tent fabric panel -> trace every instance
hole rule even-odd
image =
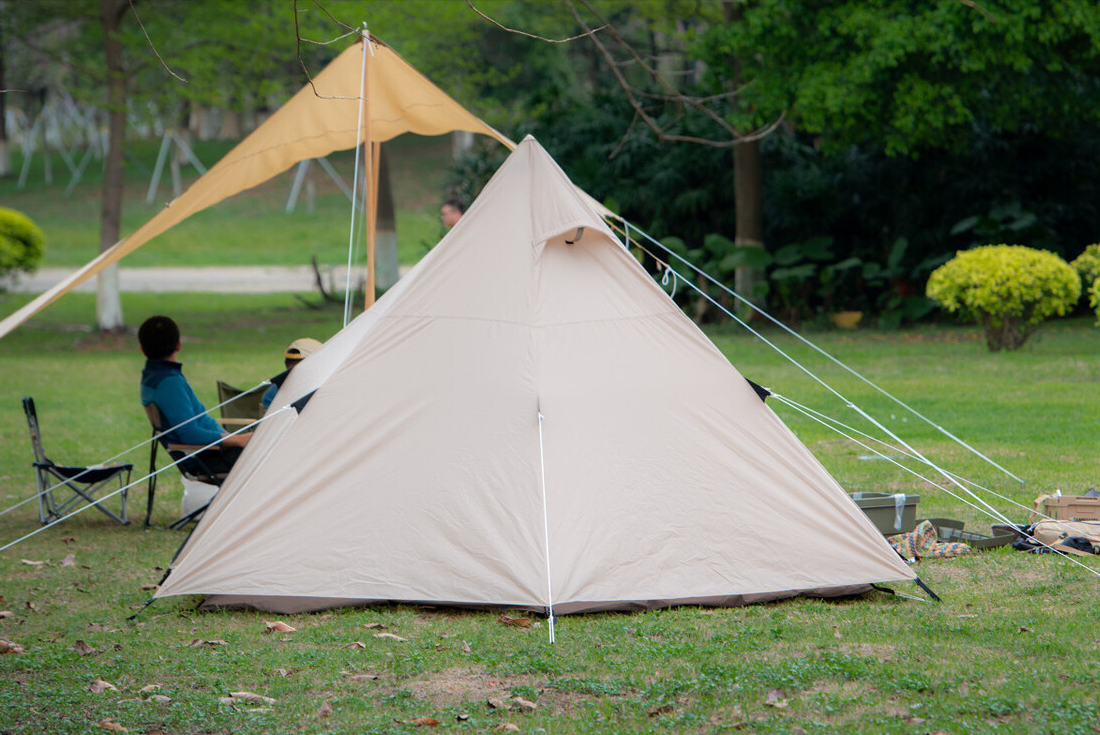
[[[317,392],[261,468],[249,478],[251,503],[230,503],[203,521],[207,540],[178,563],[157,596],[197,593],[429,600],[545,605],[546,589],[536,401],[530,381],[530,337],[523,329],[495,322],[446,323],[400,319],[376,329],[371,351],[353,356]],[[370,406],[370,421],[362,421],[363,406]]]
[[[656,317],[605,324],[578,324],[540,329],[536,350],[540,367],[539,396],[543,414],[551,536],[552,577],[556,601],[691,597],[768,592],[912,578],[912,572],[889,549],[882,536],[729,364],[718,362],[683,335],[671,317]],[[654,343],[665,347],[659,356],[653,352]],[[615,534],[604,533],[609,523],[615,524]]]

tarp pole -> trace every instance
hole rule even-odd
[[[371,150],[370,171],[371,181],[368,191],[369,200],[367,218],[367,276],[365,289],[366,293],[366,303],[364,307],[368,308],[374,303],[376,278],[375,267],[375,239],[377,224],[378,189],[380,176],[381,143],[371,143],[370,150]]]
[[[373,160],[373,145],[371,137],[371,128],[369,71],[367,67],[367,58],[365,53],[363,70],[364,76],[363,82],[364,98],[363,104],[367,110],[364,116],[364,180],[366,184],[364,192],[364,211],[366,222],[367,269],[364,299],[364,309],[369,308],[374,302],[374,247],[375,221],[373,205],[377,183]],[[369,33],[364,22],[364,43],[373,56]]]

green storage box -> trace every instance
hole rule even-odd
[[[976,550],[988,549],[1008,545],[1013,541],[1017,534],[1002,527],[991,527],[992,537],[964,530],[966,523],[954,519],[940,518],[930,518],[921,520],[928,520],[936,528],[939,541],[948,542],[961,542],[966,543]]]
[[[892,494],[873,492],[856,492],[849,495],[884,535],[891,535],[913,531],[916,525],[916,510],[920,495]]]

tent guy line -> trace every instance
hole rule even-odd
[[[253,387],[238,394],[223,402],[209,408],[204,413],[198,414],[143,441],[105,460],[97,465],[91,465],[81,472],[73,476],[68,480],[76,480],[88,473],[118,460],[158,440],[167,434],[196,420],[261,389],[271,385],[271,380],[264,380]],[[25,504],[38,499],[45,494],[66,486],[66,482],[60,482],[40,492],[25,499],[1,511],[0,516],[4,515],[20,507]],[[55,520],[56,523],[112,497],[158,473],[152,473],[137,481],[104,496],[75,512]],[[233,433],[235,434],[242,430],[251,428],[247,426]],[[191,453],[182,459],[185,460],[195,453]],[[0,553],[9,547],[0,548]]]
[[[358,193],[360,158],[359,153],[362,134],[362,124],[364,109],[366,101],[365,92],[367,77],[367,51],[369,46],[371,56],[373,56],[373,48],[369,41],[369,36],[364,35],[368,42],[363,43],[362,60],[362,66],[357,124],[356,143],[354,150],[354,165],[351,210],[349,229],[347,279],[345,286],[345,299],[343,321],[343,327],[350,321],[351,305],[351,275],[353,267],[353,257],[357,249],[356,242],[355,214],[359,204]],[[366,216],[366,205],[364,201],[364,219]],[[364,177],[370,173],[364,171]],[[364,192],[367,184],[364,180]]]
[[[683,263],[700,275],[783,330],[874,389],[963,447],[1021,484],[1025,484],[1025,481],[943,427],[922,414],[869,379],[770,314],[685,258],[669,249],[642,229],[620,218],[627,227],[627,232],[632,228],[662,250]],[[634,239],[633,244],[646,252],[660,262],[663,262],[661,258]],[[741,320],[734,317],[739,323],[771,346],[767,341]],[[686,279],[682,279],[690,286],[694,285]],[[673,278],[679,275],[673,270]]]
[[[877,443],[904,456],[926,463],[924,459],[918,455],[911,454],[904,449],[892,445],[880,439],[869,435],[834,418],[785,397],[779,397],[778,394],[773,394],[785,403],[799,410],[812,413],[823,422],[829,422]],[[1036,512],[1031,508],[978,483],[948,471],[951,476],[1020,509],[1030,512]],[[1000,515],[1000,511],[982,500],[983,504],[989,508],[988,516],[1012,525],[1010,520]],[[895,459],[876,452],[878,459],[891,460]],[[1049,520],[1057,520],[1052,518],[1043,517]],[[942,467],[937,469],[945,471]]]
[[[688,279],[679,278],[724,313],[796,366],[834,395],[889,436],[904,446],[910,454],[926,464],[980,503],[990,508],[993,517],[1004,522],[1010,522],[1002,515],[955,478],[954,474],[943,469],[920,453],[857,405],[812,372],[755,329],[716,300]],[[639,247],[652,256],[657,256],[639,244]],[[934,487],[942,487],[928,480]],[[692,264],[685,260],[693,268],[697,268]],[[971,484],[978,485],[967,480]]]
[[[772,396],[783,403],[826,426],[853,442],[876,454],[881,458],[890,462],[907,472],[916,476],[931,485],[947,493],[959,501],[978,511],[998,520],[1003,519],[984,512],[982,508],[954,493],[949,489],[921,475],[910,468],[883,454],[874,448],[845,433],[837,428],[814,416],[808,411],[803,411],[801,406],[773,392]],[[1083,568],[1096,577],[1100,578],[1100,571],[1082,563],[1069,554],[1060,554],[1073,563]],[[1035,537],[1030,536],[1031,540],[1052,551],[1057,551],[1053,545],[1046,543]],[[1052,521],[1065,528],[1069,528],[1058,519],[1054,519],[1044,515],[1043,519]],[[1005,519],[1005,523],[1014,526],[1011,522]]]

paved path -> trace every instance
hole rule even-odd
[[[213,266],[207,267],[149,268],[119,268],[120,289],[125,292],[151,292],[196,291],[235,293],[309,292],[316,290],[315,276],[311,266],[284,267],[280,266]],[[74,269],[44,268],[29,276],[24,275],[10,291],[25,293],[40,293],[53,286],[71,274]],[[329,269],[321,268],[327,287],[331,282],[337,291],[343,291],[347,269],[342,266]],[[75,290],[79,292],[96,292],[96,279],[92,278],[78,286]],[[402,274],[408,269],[402,267]]]

